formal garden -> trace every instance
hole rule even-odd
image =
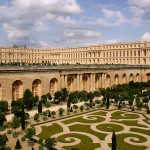
[[[103,149],[108,150],[112,148],[113,150],[118,149],[125,150],[129,148],[133,150],[146,150],[150,149],[150,145],[148,140],[150,137],[150,112],[149,108],[150,90],[150,81],[140,83],[131,81],[129,84],[115,85],[109,88],[100,88],[99,90],[91,92],[83,91],[68,92],[66,88],[56,91],[52,97],[49,93],[40,96],[42,97],[34,96],[28,88],[24,93],[23,98],[11,102],[11,106],[4,100],[0,101],[0,149],[5,149],[9,150],[14,149],[34,149],[38,150],[47,149],[56,149],[81,150],[86,148],[90,150],[99,149]],[[5,119],[13,113],[11,120]]]

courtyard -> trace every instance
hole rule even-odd
[[[97,110],[91,112],[64,118],[37,125],[34,125],[36,132],[36,138],[45,140],[49,137],[53,137],[57,138],[57,143],[56,148],[60,150],[63,149],[69,150],[72,148],[78,148],[81,150],[85,149],[90,150],[111,150],[111,140],[113,130],[116,134],[117,140],[117,150],[125,150],[129,149],[134,150],[150,150],[150,125],[147,119],[143,115],[143,114],[126,111],[116,110]]]

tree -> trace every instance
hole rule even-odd
[[[48,150],[54,150],[52,149],[56,146],[57,142],[56,138],[47,138],[45,141],[45,146],[46,146]]]
[[[30,110],[31,103],[30,105],[31,101],[31,97],[33,96],[32,92],[28,89],[26,89],[23,95],[23,97],[24,105],[26,105]]]
[[[68,96],[68,92],[66,88],[62,88],[61,90],[62,94],[62,99],[63,101],[67,101]]]
[[[59,108],[59,114],[60,116],[63,115],[64,109],[63,108]]]
[[[79,92],[79,97],[80,101],[84,101],[87,102],[88,101],[88,97],[87,96],[88,92],[83,90],[84,91]]]
[[[94,94],[91,92],[90,91],[87,95],[88,98],[90,102],[91,105],[92,103],[94,98]]]
[[[55,117],[56,113],[57,112],[53,111],[51,113],[52,117]]]
[[[80,107],[80,111],[84,112],[83,111],[84,107],[82,104]]]
[[[50,108],[51,106],[51,102],[47,101],[45,104],[46,109],[47,108]]]
[[[47,94],[46,96],[45,94],[41,96],[41,102],[45,104],[47,100]]]
[[[4,150],[6,145],[7,139],[8,141],[6,134],[1,135],[0,133],[0,150]]]
[[[24,106],[22,106],[22,110],[21,123],[22,130],[25,130],[25,117]]]
[[[36,132],[35,128],[30,127],[32,128],[27,128],[27,130],[25,130],[25,137],[30,139],[31,141],[32,139],[32,138],[36,133]]]
[[[42,103],[43,102],[39,101],[38,108],[38,113],[42,113]]]
[[[50,93],[48,93],[46,94],[48,99],[51,100],[52,100],[52,97]]]
[[[19,139],[18,139],[15,146],[15,149],[22,149],[22,147],[20,143]]]
[[[0,101],[0,112],[2,112],[6,113],[8,109],[8,102],[6,101]]]
[[[116,150],[117,146],[117,144],[115,132],[113,132],[112,137],[112,150]]]
[[[119,102],[118,109],[121,109],[121,102]]]
[[[20,124],[20,119],[14,116],[12,120],[12,128],[15,129],[15,133],[16,131],[16,129],[19,128]]]
[[[109,91],[107,95],[106,108],[109,109],[110,104],[109,95]]]
[[[75,109],[75,113],[77,113],[78,105],[73,105],[73,109]]]
[[[0,126],[3,126],[4,122],[6,122],[6,120],[5,113],[1,112],[0,113]]]
[[[62,93],[61,91],[56,91],[54,94],[54,100],[57,100],[58,102],[63,101],[63,100],[62,96],[63,98]]]

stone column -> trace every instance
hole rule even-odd
[[[106,85],[105,81],[106,82],[105,78],[105,74],[103,72],[102,77],[102,88],[105,88],[105,83]]]
[[[93,74],[92,75],[91,87],[91,91],[94,91],[95,89],[95,73]]]
[[[79,90],[82,91],[83,89],[82,76],[82,74],[80,74],[79,77]]]
[[[77,78],[76,83],[76,90],[80,90],[79,83],[80,85],[80,80],[79,79],[80,75],[78,74],[77,75],[77,76],[76,80]]]
[[[61,75],[61,88],[64,88],[64,75]]]
[[[65,75],[64,78],[64,87],[67,88],[67,75]]]

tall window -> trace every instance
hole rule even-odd
[[[73,78],[71,77],[69,77],[67,81],[67,83],[68,91],[71,92],[73,91]]]
[[[22,88],[21,90],[22,84],[22,82],[18,80],[19,81],[15,81],[12,85],[12,100],[18,100],[16,99],[21,98],[22,94]]]
[[[40,96],[41,86],[41,81],[38,79],[37,79],[33,81],[32,86],[32,92],[34,96]]]
[[[83,90],[88,91],[87,88],[88,90],[88,79],[85,75],[82,79],[83,81]]]
[[[54,78],[50,81],[50,94],[53,95],[55,95],[53,94],[57,91],[57,87],[58,85],[57,84],[58,80]]]

